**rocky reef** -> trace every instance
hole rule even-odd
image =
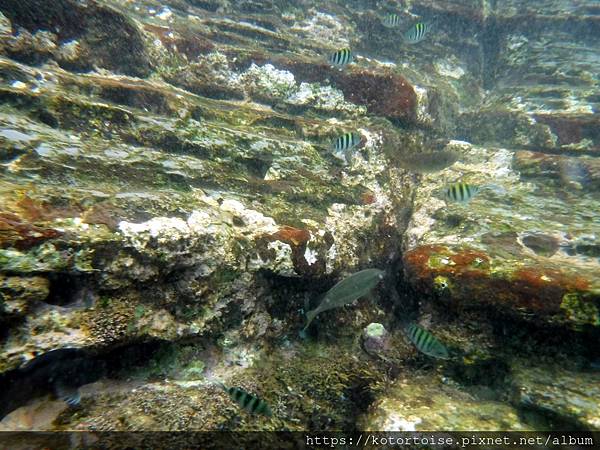
[[[600,333],[600,266],[598,88],[600,9],[590,0],[565,9],[564,1],[548,0],[533,8],[520,2],[452,1],[226,1],[0,0],[0,399],[0,429],[89,430],[481,430],[600,429],[597,377]],[[342,277],[372,266],[386,271],[385,279],[368,298],[321,314],[301,337],[306,310]],[[434,361],[413,349],[402,329],[414,320],[439,336],[453,354],[449,361]],[[265,399],[274,417],[246,415],[218,385],[238,386]],[[405,162],[438,151],[455,154],[458,162],[430,173],[418,173]],[[89,374],[77,380],[81,405],[68,408],[55,381],[75,373]],[[417,19],[436,21],[432,33],[417,45],[404,44],[401,32]],[[450,202],[442,193],[457,180],[482,188],[468,203]],[[360,145],[343,161],[332,152],[333,139],[349,131],[360,134]],[[352,47],[356,62],[342,69],[328,65],[327,54],[344,46]],[[380,19],[385,12],[397,12],[403,24],[397,29],[384,28]]]

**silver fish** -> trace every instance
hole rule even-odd
[[[370,292],[384,277],[384,272],[378,269],[366,269],[353,274],[339,282],[328,291],[318,306],[314,309],[307,312],[307,322],[304,328],[306,330],[314,318],[321,312],[345,305],[354,301]]]
[[[450,150],[443,150],[441,151],[420,153],[405,157],[399,159],[401,166],[410,171],[420,173],[428,173],[440,171],[454,164],[459,159],[459,154]]]

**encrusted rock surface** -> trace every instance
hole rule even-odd
[[[461,149],[463,160],[435,175],[427,175],[415,198],[415,212],[405,238],[406,251],[403,257],[408,278],[426,292],[450,298],[453,302],[489,306],[543,321],[566,323],[574,327],[587,325],[600,326],[599,308],[600,304],[600,260],[591,252],[577,251],[580,245],[589,241],[595,242],[599,225],[591,213],[597,200],[592,177],[582,174],[580,189],[576,189],[574,177],[569,175],[569,163],[585,168],[586,159],[546,156],[536,156],[530,152],[514,153],[506,149],[476,147],[466,143],[454,142],[453,146]],[[455,180],[461,180],[483,188],[466,205],[443,200],[443,190]],[[556,160],[564,161],[563,179]],[[541,241],[546,242],[547,252],[539,247]]]
[[[359,421],[360,429],[366,431],[421,431],[444,430],[467,431],[471,430],[486,431],[511,430],[518,431],[530,430],[528,426],[521,421],[516,410],[501,402],[480,400],[451,386],[444,385],[436,378],[429,375],[414,376],[406,377],[400,376],[381,398],[376,399],[367,412]]]
[[[506,2],[494,12],[492,25],[489,31],[487,63],[489,64],[486,83],[492,90],[479,114],[468,114],[464,119],[465,137],[477,143],[502,142],[504,146],[509,142],[518,147],[597,153],[599,148],[598,117],[597,73],[600,67],[600,60],[596,51],[599,41],[598,4],[592,0],[577,2],[547,1],[531,4],[514,1]]]
[[[0,387],[20,375],[29,362],[60,348],[83,352],[82,359],[107,363],[109,378],[128,379],[138,370],[137,385],[105,380],[84,389],[82,410],[64,410],[52,402],[55,387],[48,381],[49,399],[22,407],[8,422],[26,428],[35,422],[45,429],[268,429],[355,430],[356,414],[375,402],[361,421],[363,429],[502,428],[525,429],[514,408],[529,407],[523,398],[513,397],[513,405],[471,396],[460,384],[512,365],[509,348],[516,348],[504,328],[551,332],[584,342],[596,342],[600,325],[600,224],[597,218],[600,171],[597,163],[598,9],[592,0],[565,7],[561,0],[540,1],[539,9],[514,1],[493,7],[483,1],[366,2],[228,1],[0,0]],[[347,274],[369,267],[386,269],[386,280],[369,298],[322,314],[308,337],[298,338],[306,307]],[[456,358],[446,366],[451,382],[414,367],[427,360],[402,339],[402,324],[415,318],[451,346]],[[226,379],[267,397],[280,419],[241,417],[214,382]],[[511,380],[528,392],[536,409],[584,427],[598,427],[590,406],[578,410],[559,399],[543,403],[545,388],[518,381],[531,374]],[[441,171],[419,176],[401,165],[405,156],[444,149],[457,152],[458,162]],[[444,202],[443,188],[459,179],[485,187],[466,205]],[[366,356],[360,345],[361,330],[374,321],[389,330],[389,341]],[[416,20],[437,19],[433,32],[419,45],[404,45],[400,34]],[[359,133],[362,142],[345,162],[332,153],[332,140],[346,132]],[[327,56],[344,45],[352,48],[356,62],[342,69],[328,65]],[[138,347],[157,345],[158,353],[135,369],[121,366]],[[600,356],[591,344],[579,344],[571,357],[581,366]],[[394,30],[380,24],[384,12],[398,12],[403,24]],[[564,377],[583,389],[594,381],[578,373]],[[433,396],[438,412],[428,411],[426,396]],[[458,416],[452,407],[459,403],[469,406]]]
[[[584,430],[600,430],[600,413],[598,407],[598,397],[600,393],[600,385],[597,372],[577,372],[565,368],[540,366],[532,367],[526,361],[521,361],[512,368],[513,376],[513,396],[512,401],[519,406],[541,413],[553,420],[562,420],[567,422],[566,426]]]

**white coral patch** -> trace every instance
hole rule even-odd
[[[273,65],[267,64],[263,66],[259,66],[253,63],[250,68],[239,77],[239,80],[246,89],[252,93],[273,98],[280,98],[288,96],[290,92],[296,89],[296,82],[294,76],[291,72],[276,69]]]
[[[179,218],[157,217],[143,223],[119,222],[119,229],[131,246],[145,253],[155,253],[158,257],[165,258],[175,264],[199,267],[202,273],[210,273],[222,265],[253,270],[267,268],[289,276],[294,274],[291,258],[291,249],[287,244],[280,242],[270,242],[267,249],[273,251],[265,261],[257,254],[248,261],[247,256],[239,253],[240,242],[248,243],[255,242],[257,238],[275,233],[279,228],[274,219],[254,210],[245,208],[238,200],[228,199],[219,204],[207,197],[203,200],[209,207],[203,210],[194,210],[187,221]],[[232,227],[231,216],[239,218],[242,223]],[[152,242],[160,245],[148,245]]]
[[[441,61],[439,62],[435,62],[434,65],[437,72],[442,76],[451,78],[455,79],[459,79],[466,74],[464,69],[458,65],[453,64],[448,61]]]
[[[317,252],[316,252],[308,247],[307,247],[304,254],[304,257],[307,263],[310,265],[314,264],[317,260]]]
[[[422,422],[422,419],[416,418],[413,420],[409,420],[396,414],[391,414],[384,423],[383,428],[386,431],[390,431],[394,432],[401,431],[416,431],[416,426]]]

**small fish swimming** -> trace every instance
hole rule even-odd
[[[338,50],[333,53],[328,57],[328,61],[332,64],[338,66],[344,66],[353,62],[353,56],[352,51],[348,48],[345,48]]]
[[[402,167],[413,172],[420,173],[428,173],[440,171],[452,165],[458,160],[459,156],[456,152],[449,150],[443,150],[439,151],[419,153],[399,159]]]
[[[386,14],[381,20],[382,25],[387,28],[392,28],[396,27],[401,23],[401,19],[399,15],[395,13],[389,13],[391,14]]]
[[[458,182],[450,185],[446,187],[444,191],[444,195],[445,199],[449,201],[463,204],[467,203],[480,191],[480,187],[478,186],[463,182]]]
[[[404,33],[404,40],[408,43],[417,43],[422,41],[426,36],[432,27],[430,23],[423,22],[419,22],[414,24],[411,28]]]
[[[272,416],[272,412],[269,406],[265,401],[250,393],[238,387],[230,387],[228,388],[223,385],[220,386],[227,392],[231,399],[244,409],[246,411],[251,414],[261,414],[270,417]]]
[[[384,277],[384,271],[377,269],[366,269],[353,274],[339,282],[327,292],[318,306],[314,309],[307,312],[307,322],[304,328],[306,330],[314,318],[321,312],[348,304],[365,295],[371,291]]]
[[[333,143],[334,155],[341,159],[345,159],[348,163],[351,158],[351,150],[357,146],[361,143],[361,137],[359,133],[353,132],[348,132],[336,138]]]
[[[419,351],[424,354],[439,359],[449,359],[449,355],[448,351],[444,345],[428,331],[426,329],[422,328],[414,323],[410,323],[405,329],[406,335]]]

